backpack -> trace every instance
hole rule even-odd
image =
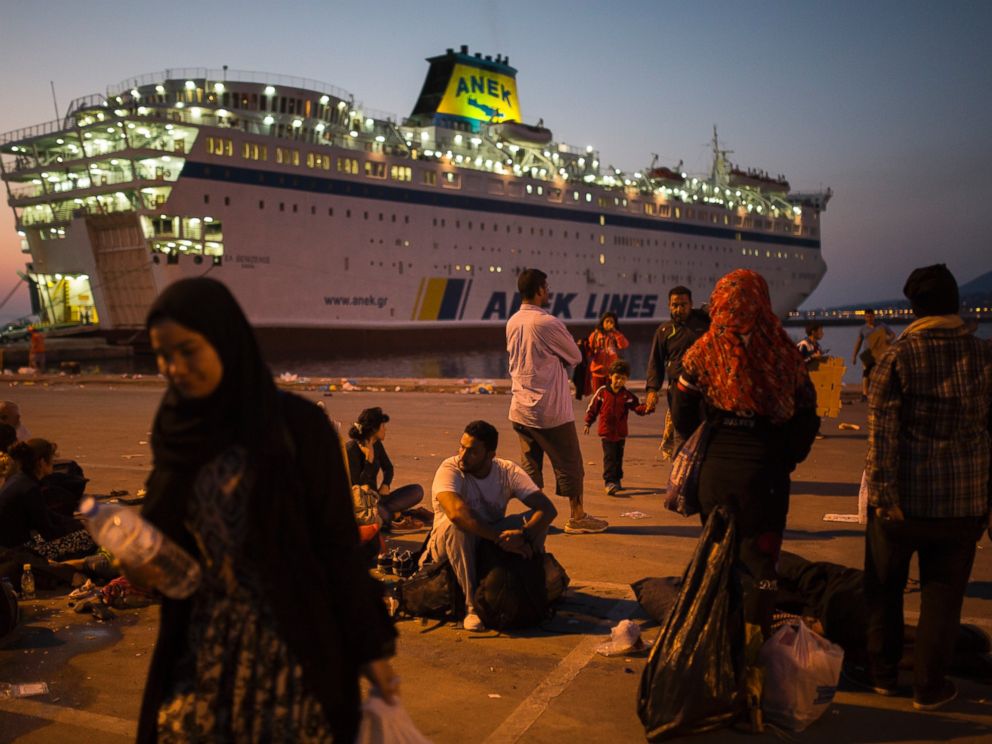
[[[504,551],[494,543],[485,540],[479,542],[477,556],[477,571],[478,581],[474,599],[474,607],[486,627],[497,630],[531,627],[542,623],[551,614],[545,572],[545,558],[542,553],[529,558]]]
[[[443,619],[450,615],[454,616],[464,611],[465,598],[447,559],[422,565],[410,578],[399,583],[396,590],[396,597],[398,604],[397,614],[415,617],[427,617]]]

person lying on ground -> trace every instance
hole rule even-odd
[[[57,449],[55,444],[43,439],[36,438],[14,444],[8,451],[17,469],[6,481],[0,491],[0,547],[11,549],[25,547],[46,558],[56,561],[71,557],[79,557],[94,552],[96,546],[79,521],[57,514],[46,508],[40,481],[53,471],[53,461]]]
[[[411,517],[404,516],[403,512],[415,506],[423,500],[424,490],[420,484],[408,484],[392,490],[391,486],[394,475],[394,467],[384,447],[388,417],[379,406],[363,410],[348,432],[349,440],[345,446],[352,488],[366,489],[373,494],[372,498],[360,499],[362,506],[356,505],[356,517],[362,522],[362,515],[357,512],[374,506],[377,512],[374,516],[384,532],[402,532],[422,528],[423,524]],[[380,471],[383,476],[380,484],[379,479]]]
[[[476,564],[476,549],[479,540],[489,540],[506,551],[528,557],[543,552],[544,542],[550,525],[557,514],[555,507],[522,468],[508,460],[497,458],[498,430],[488,422],[479,420],[468,423],[461,437],[458,454],[443,461],[436,473],[432,488],[435,521],[420,564],[447,559],[466,598],[466,613],[463,623],[466,630],[485,630],[472,603],[477,583]],[[530,511],[506,516],[506,508],[512,497],[520,500]]]

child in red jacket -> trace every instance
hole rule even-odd
[[[609,495],[614,496],[622,489],[624,445],[628,432],[627,418],[631,410],[642,416],[648,413],[646,404],[639,404],[638,398],[625,387],[630,375],[630,364],[623,360],[616,360],[609,366],[609,384],[601,386],[594,393],[586,412],[584,433],[588,434],[592,424],[599,415],[598,433],[601,438],[603,450],[605,491]]]
[[[594,393],[601,386],[608,385],[609,369],[611,364],[619,359],[619,352],[629,346],[630,342],[619,329],[617,315],[611,310],[602,315],[599,323],[589,336],[587,341],[589,352],[588,360],[590,381],[589,392]]]

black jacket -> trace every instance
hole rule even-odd
[[[373,448],[373,460],[369,463],[356,440],[350,439],[345,446],[347,457],[351,485],[365,485],[375,490],[379,489],[378,476],[381,469],[383,478],[382,484],[388,486],[392,483],[394,475],[394,468],[386,452],[382,442],[377,441]]]
[[[709,329],[710,318],[702,309],[692,309],[685,323],[678,324],[670,320],[659,326],[653,338],[646,375],[646,390],[657,391],[662,388],[666,378],[672,383],[676,381],[681,371],[681,361],[684,354],[693,343]]]
[[[37,531],[46,541],[51,540],[82,528],[82,524],[71,518],[66,518],[47,509],[40,482],[21,471],[11,476],[0,490],[0,547],[11,548],[25,544],[31,540],[31,531]]]

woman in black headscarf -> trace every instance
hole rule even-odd
[[[202,278],[177,281],[160,295],[146,320],[152,347],[169,386],[155,419],[152,435],[154,469],[149,477],[143,514],[201,562],[204,583],[189,600],[163,602],[159,635],[141,710],[138,741],[353,741],[360,718],[359,671],[364,672],[387,701],[393,699],[399,685],[387,659],[393,654],[395,634],[376,584],[364,569],[340,444],[324,413],[309,401],[277,390],[247,320],[227,288],[215,280]]]

